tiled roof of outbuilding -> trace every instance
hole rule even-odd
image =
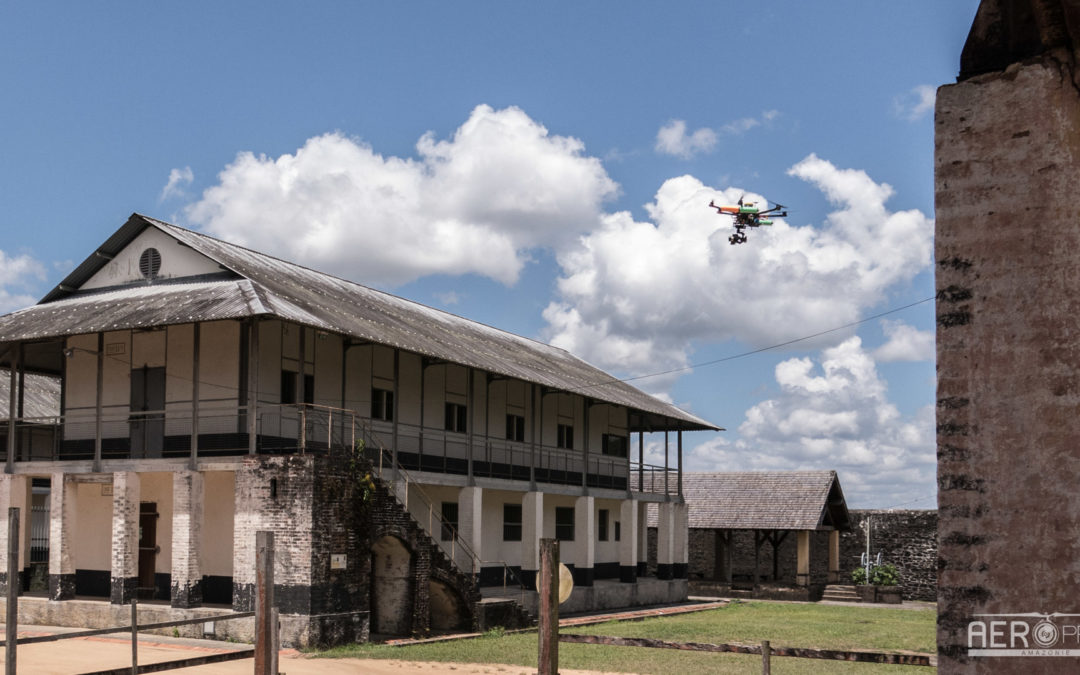
[[[817,471],[733,472],[687,472],[683,478],[683,493],[689,508],[689,528],[787,530],[849,529],[846,503],[835,471]]]

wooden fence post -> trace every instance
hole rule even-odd
[[[771,675],[771,666],[770,662],[771,658],[771,648],[769,640],[764,640],[761,644],[762,661],[763,675]]]
[[[5,671],[7,675],[16,675],[16,665],[19,579],[19,555],[20,545],[19,525],[20,509],[16,507],[9,507],[8,516],[8,539],[7,554],[8,558],[7,573],[6,634],[5,653],[6,666]]]
[[[272,610],[274,603],[274,532],[260,531],[256,533],[256,579],[254,675],[277,675],[277,655],[273,634],[275,629]]]
[[[138,659],[137,636],[137,600],[135,596],[131,597],[131,641],[132,663],[131,671],[132,675],[138,675]]]
[[[539,675],[558,675],[558,665],[559,620],[558,616],[559,596],[559,542],[555,539],[540,539],[540,563],[538,591],[539,595],[539,627],[538,634],[539,642],[538,671]]]

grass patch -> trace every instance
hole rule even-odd
[[[758,643],[763,640],[782,646],[891,651],[905,650],[935,653],[936,612],[932,610],[908,610],[800,604],[746,602],[704,612],[563,629],[567,633],[644,637],[673,641]],[[659,649],[563,644],[559,646],[561,668],[642,673],[692,672],[696,674],[760,672],[760,657],[749,655],[711,654]],[[317,654],[328,658],[350,657],[470,663],[499,663],[536,669],[537,641],[535,633],[505,635],[496,630],[475,639],[401,647],[378,645],[347,645]],[[930,671],[924,668],[775,657],[772,668],[779,673],[908,673],[914,675]]]

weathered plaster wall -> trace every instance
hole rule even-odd
[[[966,628],[976,613],[1054,612],[1080,613],[1080,541],[1075,532],[1080,513],[1080,468],[1075,461],[1080,442],[1080,279],[1077,187],[1080,183],[1080,94],[1071,80],[1072,62],[1069,53],[1060,50],[940,89],[937,97],[935,147],[937,306],[939,544],[939,673],[980,671],[1033,672],[1027,659],[973,659],[967,655]],[[1075,660],[1038,659],[1038,668],[1075,669]]]

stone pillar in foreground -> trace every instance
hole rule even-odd
[[[1077,194],[1080,183],[1080,28],[1074,3],[983,0],[962,53],[959,82],[938,89],[935,117],[935,249],[937,304],[938,609],[937,637],[940,672],[1075,672],[1076,660],[1068,657],[991,657],[971,654],[972,649],[1002,647],[1076,648],[1076,642],[1062,639],[1078,622],[1055,614],[1080,614],[1078,586],[1080,483],[1080,229]],[[987,615],[1009,623],[1004,637],[993,637]],[[1011,636],[1025,631],[1045,641],[1024,645]],[[1034,630],[1043,618],[1053,624],[1053,629]]]

